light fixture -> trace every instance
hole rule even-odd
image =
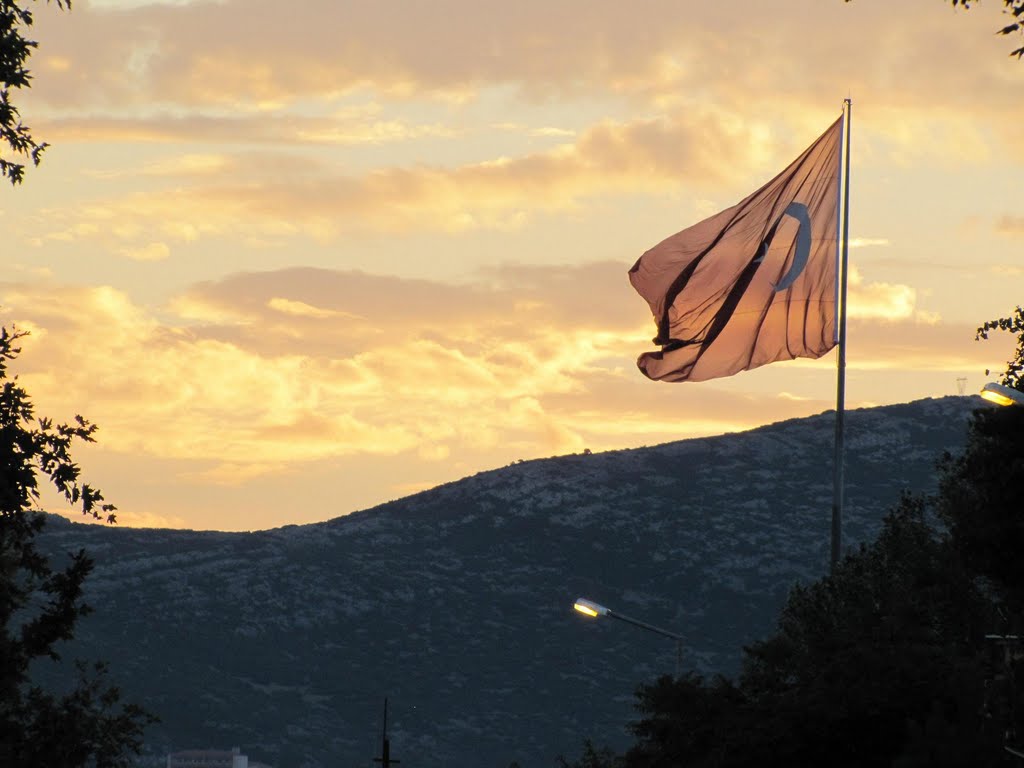
[[[679,634],[621,614],[591,600],[580,597],[575,602],[573,607],[578,612],[590,617],[607,616],[672,639],[676,641],[677,648],[676,669],[676,678],[680,675],[681,668],[683,636]]]
[[[608,615],[609,611],[606,607],[584,598],[578,598],[573,607],[575,610],[583,614],[591,617],[595,617],[603,615]]]
[[[982,398],[1001,406],[1020,405],[1024,405],[1024,392],[998,383],[990,382],[985,385],[979,394]]]

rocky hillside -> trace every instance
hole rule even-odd
[[[615,621],[585,619],[571,610],[574,597],[583,596],[686,635],[684,667],[706,673],[735,671],[743,644],[768,633],[791,584],[816,578],[828,569],[833,415],[825,414],[740,433],[631,450],[521,462],[326,523],[241,534],[109,528],[52,521],[46,545],[60,551],[86,546],[98,563],[87,594],[97,611],[85,621],[70,655],[109,659],[128,696],[162,717],[147,738],[154,754],[183,748],[241,746],[250,757],[279,768],[368,766],[377,754],[383,698],[391,698],[391,753],[404,768],[552,766],[557,755],[575,756],[584,737],[622,747],[636,684],[674,670],[675,649],[671,641]],[[960,447],[975,398],[956,397],[848,412],[846,543],[868,540],[902,489],[932,490],[937,456]]]

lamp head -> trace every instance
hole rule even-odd
[[[577,611],[585,615],[593,617],[608,615],[609,611],[607,608],[597,603],[581,597],[577,599],[573,607]]]
[[[991,382],[985,384],[980,394],[982,398],[1001,406],[1018,405],[1024,406],[1024,393],[1018,390],[998,383]]]

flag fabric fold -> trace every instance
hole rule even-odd
[[[699,381],[728,376],[773,362],[801,357],[818,358],[836,345],[838,204],[843,121],[840,117],[823,135],[780,174],[738,204],[665,239],[642,255],[629,272],[630,282],[651,308],[659,332],[654,341],[662,350],[642,353],[636,364],[650,379],[668,381]]]

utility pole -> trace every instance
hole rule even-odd
[[[384,708],[384,713],[383,728],[382,732],[381,757],[374,758],[373,761],[381,764],[382,768],[388,768],[390,766],[399,764],[402,761],[390,758],[390,744],[387,735],[387,725],[388,699],[385,697]]]

